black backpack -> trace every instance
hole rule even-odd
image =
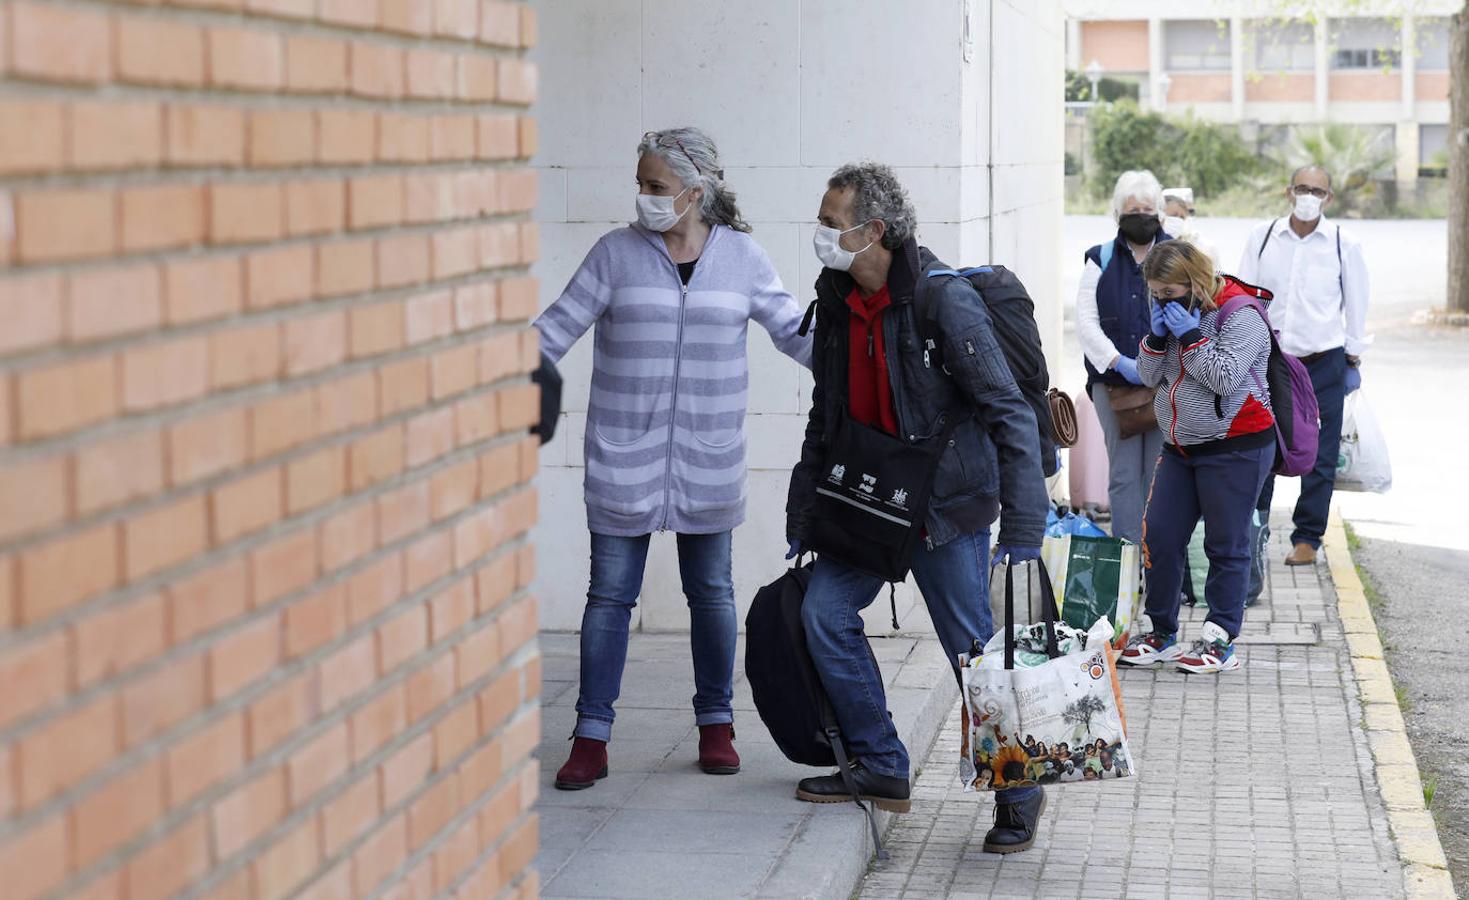
[[[837,766],[851,794],[868,818],[879,858],[886,858],[872,812],[860,798],[849,772],[849,759],[839,725],[809,653],[800,611],[811,579],[814,562],[793,567],[757,592],[746,618],[746,647],[745,670],[759,715],[782,753],[793,762],[813,766]],[[871,657],[871,646],[864,640],[863,646]]]
[[[958,270],[942,268],[928,270],[927,277],[949,276],[966,278],[976,290],[990,315],[997,339],[1009,368],[1036,420],[1042,469],[1047,478],[1057,473],[1057,435],[1051,411],[1050,382],[1039,330],[1034,317],[1034,304],[1025,287],[1014,273],[999,264]],[[921,289],[914,298],[920,330],[925,334],[925,348],[935,364],[942,366],[942,342],[936,326],[936,310],[930,300],[933,292]]]

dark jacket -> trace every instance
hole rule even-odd
[[[1012,545],[1040,546],[1049,502],[1041,467],[1034,416],[1011,375],[993,331],[989,313],[968,280],[954,277],[926,278],[927,270],[946,267],[911,238],[895,253],[887,281],[893,304],[881,314],[886,356],[901,438],[919,442],[942,431],[941,416],[971,410],[977,415],[958,427],[940,461],[925,526],[932,547],[989,526],[1003,507],[999,542]],[[849,311],[844,300],[855,285],[849,274],[824,268],[816,281],[816,327],[812,365],[814,384],[811,409],[800,459],[792,474],[787,510],[787,538],[804,541],[827,446],[847,400]],[[913,303],[916,289],[942,292],[931,295],[949,373],[926,363]]]
[[[1139,263],[1134,259],[1131,247],[1119,231],[1112,243],[1113,251],[1109,265],[1103,269],[1096,291],[1096,300],[1101,329],[1121,355],[1137,357],[1139,343],[1150,333],[1150,294]],[[1112,368],[1099,373],[1089,360],[1084,360],[1088,375],[1087,394],[1096,383],[1124,386],[1130,383]],[[1101,267],[1100,252],[1103,245],[1096,245],[1086,250],[1085,259]],[[1173,239],[1161,230],[1155,240],[1159,243]]]

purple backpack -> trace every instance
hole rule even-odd
[[[1278,333],[1272,326],[1263,301],[1274,298],[1270,291],[1237,281],[1253,293],[1229,298],[1220,309],[1217,326],[1221,332],[1228,317],[1239,308],[1250,307],[1257,311],[1266,324],[1272,338],[1264,385],[1258,371],[1250,372],[1260,390],[1268,388],[1275,424],[1277,453],[1273,472],[1287,476],[1302,476],[1314,468],[1318,450],[1320,421],[1317,397],[1307,369],[1299,359],[1282,351]]]

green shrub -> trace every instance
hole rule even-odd
[[[1199,198],[1220,194],[1252,178],[1260,170],[1261,162],[1233,127],[1202,121],[1191,116],[1169,119],[1156,112],[1145,112],[1129,101],[1096,108],[1091,112],[1094,170],[1087,175],[1097,194],[1109,193],[1121,172],[1134,169],[1150,169],[1165,185],[1181,183],[1193,188]]]

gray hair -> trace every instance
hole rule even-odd
[[[1322,166],[1318,164],[1311,163],[1300,166],[1293,171],[1290,180],[1289,184],[1293,186],[1297,183],[1298,178],[1304,173],[1310,171],[1318,171],[1326,178],[1328,191],[1332,189],[1332,179],[1329,171]]]
[[[1162,185],[1150,170],[1130,170],[1122,173],[1117,179],[1112,198],[1111,210],[1114,220],[1119,219],[1123,208],[1130,199],[1137,199],[1150,202],[1161,219],[1164,202]]]
[[[837,190],[852,189],[854,224],[880,220],[887,226],[881,242],[886,249],[895,250],[914,235],[916,228],[916,214],[907,192],[889,166],[873,162],[842,165],[829,179],[827,188]]]
[[[668,164],[685,188],[702,188],[700,211],[703,218],[711,224],[722,224],[736,231],[751,232],[751,226],[743,220],[736,203],[735,195],[725,185],[715,143],[708,134],[693,126],[646,132],[638,146],[639,157],[649,154],[655,155]]]

